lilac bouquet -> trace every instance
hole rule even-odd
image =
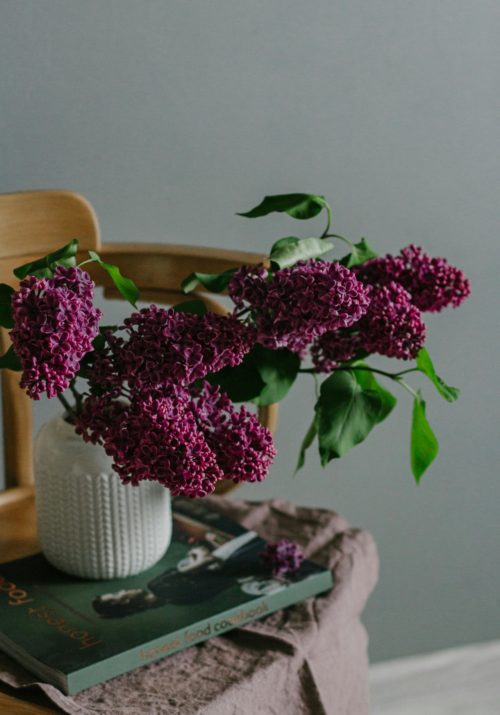
[[[280,211],[302,221],[326,211],[328,223],[321,237],[286,237],[275,242],[262,265],[239,267],[221,274],[192,273],[181,285],[187,294],[200,284],[211,292],[228,292],[235,309],[225,317],[207,311],[203,301],[195,300],[166,309],[153,305],[137,310],[139,293],[134,283],[91,251],[89,259],[77,265],[77,241],[14,271],[20,282],[18,290],[0,285],[0,324],[10,330],[12,346],[0,360],[0,367],[21,370],[21,385],[32,399],[57,396],[65,407],[66,417],[85,441],[103,445],[123,483],[137,485],[143,480],[156,480],[176,494],[199,498],[213,492],[219,480],[230,479],[237,483],[263,481],[276,452],[270,433],[250,410],[234,403],[246,402],[261,406],[281,401],[300,373],[312,373],[318,389],[313,419],[299,452],[298,469],[303,465],[307,448],[317,439],[322,465],[347,453],[393,410],[397,399],[376,380],[376,373],[404,388],[412,396],[411,467],[417,482],[438,453],[438,442],[426,418],[426,406],[421,394],[405,381],[406,374],[423,372],[443,397],[451,403],[459,394],[438,376],[424,344],[427,335],[421,312],[439,312],[449,305],[456,307],[470,294],[469,282],[460,270],[412,245],[393,256],[378,257],[364,239],[356,244],[330,231],[331,210],[324,197],[311,194],[272,195],[243,216],[253,218]],[[82,266],[97,261],[136,310],[119,326],[100,325],[101,313],[93,304],[93,282]],[[370,366],[365,360],[375,354],[416,363],[410,367],[392,372]],[[334,240],[349,244],[348,254],[330,261],[323,257],[334,249]],[[318,377],[327,375],[318,388]]]

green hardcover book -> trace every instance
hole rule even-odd
[[[167,553],[153,568],[136,576],[110,581],[88,581],[65,575],[51,566],[41,554],[0,565],[0,648],[42,679],[71,694],[163,657],[332,588],[332,572],[306,560],[295,575],[275,579],[267,572],[259,555],[266,544],[257,535],[213,511],[202,501],[175,499],[173,506],[173,538]]]

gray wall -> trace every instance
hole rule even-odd
[[[442,454],[419,488],[412,483],[408,465],[409,402],[402,393],[396,415],[346,458],[322,472],[316,458],[309,458],[305,471],[292,477],[298,444],[309,420],[303,404],[313,404],[308,375],[285,402],[277,441],[280,454],[265,485],[240,490],[241,495],[255,499],[276,495],[340,510],[354,523],[373,530],[382,560],[380,584],[366,611],[373,660],[500,637],[498,615],[500,583],[498,509],[500,492],[494,363],[498,354],[498,317],[494,302],[498,264],[498,211],[500,7],[496,0],[320,0],[308,3],[291,0],[210,1],[132,0],[1,0],[0,5],[0,191],[54,187],[72,188],[88,196],[98,210],[105,240],[178,242],[264,250],[274,238],[310,228],[285,218],[250,222],[233,215],[256,204],[265,193],[309,191],[324,193],[334,202],[336,231],[358,238],[364,234],[384,252],[415,242],[465,268],[473,281],[473,298],[460,309],[430,319],[429,348],[446,379],[464,388],[461,400],[452,407],[426,389],[430,417],[441,440]]]

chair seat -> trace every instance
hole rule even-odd
[[[35,506],[34,501],[33,490],[28,487],[24,498],[5,503],[0,508],[0,563],[12,560],[33,554],[40,550],[37,539]]]

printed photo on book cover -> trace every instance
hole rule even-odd
[[[286,588],[291,582],[304,577],[297,575],[292,578],[272,576],[259,558],[265,543],[254,531],[247,531],[237,536],[223,531],[215,526],[205,524],[183,514],[174,513],[173,519],[174,539],[189,546],[187,553],[173,568],[169,568],[145,584],[144,588],[122,589],[113,593],[106,592],[97,596],[92,603],[95,612],[104,618],[121,618],[170,604],[174,605],[197,604],[218,595],[237,584],[245,595],[254,597],[269,596]]]

